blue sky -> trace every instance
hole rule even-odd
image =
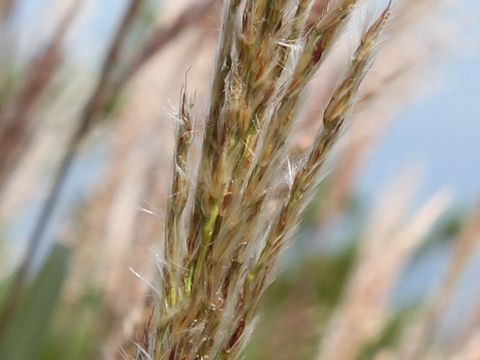
[[[439,82],[441,86],[430,95],[404,109],[395,123],[383,138],[370,158],[358,183],[360,192],[367,196],[373,194],[389,180],[411,164],[424,168],[424,184],[422,197],[432,193],[441,188],[447,186],[453,190],[458,202],[470,204],[480,195],[480,21],[480,3],[476,0],[460,2],[459,13],[468,14],[469,18],[462,22],[465,26],[464,32],[466,39],[473,47],[452,56],[451,60],[435,73],[435,83]]]

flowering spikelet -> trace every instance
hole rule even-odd
[[[286,0],[231,0],[225,2],[222,34],[212,87],[210,108],[207,116],[202,151],[195,188],[191,191],[186,177],[188,150],[192,140],[191,124],[185,92],[182,96],[181,116],[177,139],[172,190],[166,221],[165,263],[160,272],[161,283],[157,301],[157,323],[155,329],[150,329],[150,339],[144,352],[154,359],[232,359],[238,357],[253,326],[257,308],[262,294],[272,279],[279,255],[296,226],[316,187],[325,159],[338,138],[353,105],[358,88],[370,65],[374,47],[389,14],[390,5],[365,33],[341,84],[336,90],[324,114],[323,124],[303,165],[296,169],[290,167],[291,182],[287,191],[281,191],[285,184],[279,182],[278,175],[287,165],[288,141],[297,117],[304,90],[344,29],[358,0],[336,0],[313,26],[308,24],[313,0],[299,0],[295,6]],[[192,210],[187,205],[190,191],[192,195]]]
[[[179,121],[176,138],[176,147],[174,157],[174,162],[173,179],[171,191],[171,196],[168,203],[165,234],[166,238],[166,256],[171,266],[169,272],[167,273],[169,284],[168,302],[170,307],[176,306],[178,293],[180,289],[179,284],[181,276],[181,269],[176,265],[181,263],[186,254],[186,248],[185,237],[182,230],[181,218],[187,203],[189,192],[189,180],[187,175],[188,169],[188,153],[193,140],[193,128],[190,113],[190,106],[187,102],[186,88],[182,90],[179,117]]]

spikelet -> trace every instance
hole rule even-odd
[[[181,219],[187,203],[190,189],[188,174],[188,153],[193,140],[193,126],[190,113],[191,106],[188,102],[185,87],[182,91],[180,107],[176,138],[176,147],[174,156],[173,179],[170,196],[167,206],[166,227],[165,231],[166,243],[166,248],[165,253],[169,263],[168,279],[169,283],[168,306],[173,308],[177,303],[177,293],[180,289],[179,285],[182,269],[177,266],[187,254],[187,246],[182,229]]]

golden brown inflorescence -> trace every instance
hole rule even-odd
[[[360,85],[371,63],[373,51],[390,12],[390,5],[364,33],[358,46],[323,115],[323,123],[312,146],[304,155],[304,161],[297,166],[290,165],[288,143],[297,118],[304,90],[338,40],[358,2],[354,0],[331,1],[315,24],[311,24],[313,0],[299,0],[294,6],[291,1],[247,0],[225,1],[220,44],[212,86],[210,107],[206,120],[201,159],[195,185],[190,185],[188,155],[193,136],[189,102],[184,92],[180,107],[172,187],[167,211],[164,259],[159,267],[158,286],[156,290],[156,322],[139,357],[159,359],[232,359],[238,357],[253,326],[260,298],[273,278],[279,255],[291,237],[318,184],[326,159],[345,126]],[[288,179],[282,183],[280,174],[285,172]]]

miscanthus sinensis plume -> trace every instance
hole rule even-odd
[[[228,0],[224,2],[223,22],[210,97],[210,107],[206,116],[202,151],[196,178],[192,183],[189,152],[193,139],[192,103],[186,93],[182,93],[178,122],[171,194],[168,205],[164,241],[155,289],[155,313],[137,357],[148,359],[234,359],[238,357],[253,328],[261,296],[273,279],[280,254],[291,238],[320,180],[327,157],[347,124],[360,85],[371,64],[374,50],[390,13],[390,4],[366,29],[323,113],[323,118],[313,143],[298,162],[290,161],[289,139],[296,126],[304,90],[344,32],[354,10],[359,4],[358,0],[326,1],[323,14],[315,16],[311,10],[315,1]]]

